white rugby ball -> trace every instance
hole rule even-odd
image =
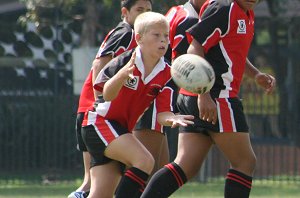
[[[191,54],[185,54],[176,58],[172,64],[171,69],[171,74],[174,81],[178,86],[190,92],[198,94],[202,94],[207,92],[211,89],[214,84],[215,80],[215,74],[213,69],[211,65],[203,58],[197,55]]]

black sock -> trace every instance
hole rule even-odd
[[[236,170],[232,169],[230,169],[227,174],[227,176],[225,184],[225,193],[224,191],[225,198],[248,198],[251,190],[252,184],[252,177],[246,175]]]
[[[138,198],[141,193],[144,189],[145,187],[145,183],[147,180],[149,176],[148,174],[137,168],[133,167],[131,167],[125,172],[119,184],[116,194],[115,198],[129,198],[127,197],[134,198]]]
[[[150,180],[143,193],[141,197],[142,198],[166,198],[168,197],[185,183],[186,183],[187,179],[184,172],[183,171],[176,163],[172,162],[172,163],[166,165],[161,169],[154,174]]]

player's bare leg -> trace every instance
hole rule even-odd
[[[168,163],[169,163],[169,153],[167,139],[166,135],[165,135],[160,132],[148,129],[144,129],[142,130],[135,130],[133,133],[136,138],[144,145],[151,154],[155,160],[155,164],[151,175],[157,171],[159,169]]]
[[[255,168],[256,162],[256,157],[253,151],[250,141],[249,133],[223,133],[219,134],[215,133],[211,133],[212,138],[228,160],[229,160],[231,167],[228,171],[225,184],[225,188],[224,197],[227,198],[248,198],[252,187],[252,176]]]
[[[91,177],[91,188],[90,193],[88,197],[91,198],[100,198],[98,197],[105,198],[112,198],[116,189],[116,187],[120,180],[121,176],[120,168],[120,164],[116,161],[112,161],[107,164],[106,164],[99,166],[92,167],[90,171]]]
[[[85,151],[83,153],[84,170],[84,177],[83,181],[81,185],[76,191],[82,191],[86,192],[90,190],[91,181],[90,180],[90,164],[91,158],[89,153]]]
[[[137,194],[141,193],[144,189],[146,181],[148,180],[149,176],[153,169],[154,165],[154,160],[151,154],[137,138],[131,133],[126,134],[122,135],[110,143],[107,147],[104,153],[106,157],[120,161],[128,167],[121,180],[116,193],[116,197],[140,197]]]
[[[143,198],[162,197],[168,197],[178,189],[190,179],[197,174],[205,158],[213,143],[209,136],[206,136],[202,134],[188,133],[179,133],[178,145],[178,149],[177,156],[174,162],[168,164],[156,172],[152,177],[143,193],[141,197]]]
[[[213,142],[210,137],[203,134],[195,133],[179,133],[178,144],[178,152],[174,162],[180,166],[184,172],[188,180],[195,176],[198,172],[206,157],[210,149],[213,144]]]
[[[249,133],[243,133],[239,132],[241,133],[210,133],[211,137],[222,152],[229,161],[232,168],[241,172],[247,175],[252,176],[255,168],[256,162],[256,157],[252,148],[250,141]]]

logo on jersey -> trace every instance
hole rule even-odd
[[[125,87],[135,90],[137,90],[139,78],[139,76],[134,76],[134,78],[132,79],[128,78],[125,84]]]
[[[238,20],[238,23],[237,34],[246,34],[246,24],[245,20]]]
[[[148,96],[155,97],[158,95],[162,87],[160,86],[162,85],[157,84],[153,84],[149,86],[151,87],[148,93],[147,94]]]

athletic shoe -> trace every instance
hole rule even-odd
[[[87,197],[89,193],[89,191],[85,192],[83,191],[75,191],[71,193],[68,195],[68,198],[87,198]]]

